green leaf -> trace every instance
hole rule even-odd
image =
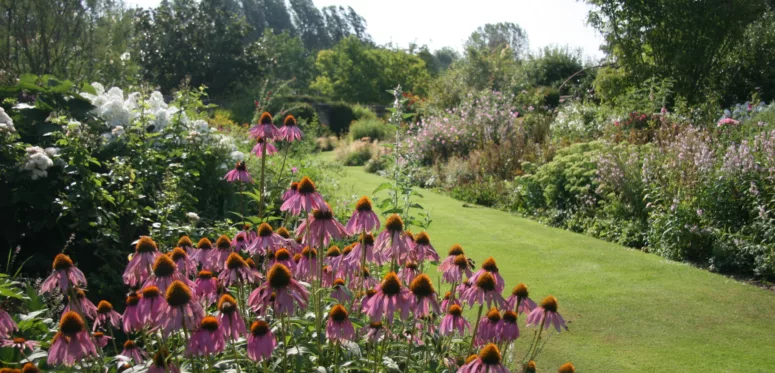
[[[392,188],[393,184],[389,182],[386,182],[381,184],[371,193],[374,194],[386,189]]]

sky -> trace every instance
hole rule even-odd
[[[377,44],[391,43],[404,48],[410,43],[426,44],[433,50],[447,46],[460,50],[464,42],[476,28],[487,23],[514,22],[527,31],[532,51],[548,45],[567,45],[574,48],[581,48],[584,56],[596,59],[603,58],[603,53],[598,49],[604,40],[598,32],[586,24],[586,18],[591,6],[576,0],[402,0],[312,0],[319,7],[334,5],[350,6],[366,19],[368,32]],[[129,6],[154,7],[161,0],[125,0]]]

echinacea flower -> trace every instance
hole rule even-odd
[[[336,273],[338,265],[342,257],[342,252],[337,245],[332,245],[326,252],[325,263],[332,266],[332,271]]]
[[[460,254],[455,257],[451,265],[447,265],[443,273],[442,278],[445,282],[454,284],[455,283],[461,283],[463,278],[463,274],[465,274],[470,278],[472,275],[468,259],[464,254]]]
[[[569,362],[568,362],[564,364],[558,369],[558,373],[575,373],[575,368],[573,364]]]
[[[23,353],[25,350],[34,351],[35,348],[39,346],[38,342],[30,340],[26,340],[25,338],[20,337],[16,337],[16,338],[4,340],[0,343],[0,347],[13,348],[18,350]]]
[[[448,250],[448,254],[446,258],[439,264],[438,268],[439,272],[446,272],[450,266],[455,266],[454,262],[456,258],[460,255],[464,254],[463,248],[459,244],[455,244]]]
[[[502,358],[499,348],[494,344],[490,343],[482,348],[476,358],[469,362],[459,369],[457,373],[509,373],[508,369],[502,364]]]
[[[400,279],[405,283],[411,283],[413,279],[417,276],[419,272],[419,268],[417,262],[408,259],[404,266],[400,269],[398,274]]]
[[[303,211],[306,215],[313,210],[328,209],[328,207],[322,197],[317,191],[315,185],[310,178],[305,176],[300,180],[296,193],[285,201],[281,206],[281,211],[287,211],[294,215],[301,215]]]
[[[193,276],[197,273],[197,266],[194,260],[190,258],[185,248],[177,247],[167,254],[172,260],[175,264],[177,271],[181,273],[184,277]]]
[[[260,361],[269,359],[277,345],[276,339],[269,326],[264,320],[258,320],[253,322],[250,329],[250,334],[248,337],[247,350],[247,354],[250,359],[254,361]]]
[[[219,323],[218,319],[212,316],[205,316],[201,321],[197,330],[193,332],[187,344],[186,353],[187,356],[204,356],[213,355],[224,351],[225,347],[225,343],[224,336]]]
[[[536,308],[536,304],[533,300],[529,298],[529,294],[527,286],[523,283],[519,283],[512,291],[512,295],[507,299],[506,309],[513,309],[519,314],[529,314],[532,310]]]
[[[432,310],[436,314],[440,314],[440,308],[436,297],[436,293],[429,275],[423,273],[415,277],[411,282],[409,286],[411,293],[411,308],[415,318],[429,317]]]
[[[527,321],[527,326],[535,326],[539,325],[547,330],[553,324],[557,332],[561,332],[561,328],[568,330],[565,321],[561,315],[557,312],[558,308],[558,303],[556,298],[552,296],[547,296],[538,307],[533,310],[529,315]]]
[[[185,328],[191,330],[195,329],[205,315],[202,307],[196,300],[189,287],[184,283],[180,281],[174,281],[169,287],[166,292],[165,297],[166,302],[163,303],[160,310],[161,318],[160,323],[164,332],[168,335],[172,332]]]
[[[237,302],[234,297],[228,294],[223,294],[219,300],[217,307],[219,311],[218,319],[224,336],[230,337],[234,342],[247,333],[246,326],[239,312]]]
[[[94,342],[99,348],[103,348],[106,347],[109,342],[112,338],[112,337],[106,335],[102,332],[95,332],[91,334],[94,341]]]
[[[153,265],[153,272],[143,285],[143,289],[150,286],[156,286],[161,293],[165,293],[168,287],[175,281],[181,281],[185,283],[190,287],[194,287],[194,283],[189,280],[185,275],[178,271],[175,263],[168,255],[159,255],[156,259]]]
[[[297,236],[302,236],[302,243],[306,245],[315,246],[327,246],[333,240],[337,240],[347,235],[347,233],[343,225],[338,222],[334,216],[332,211],[327,206],[323,209],[316,209],[303,220],[297,229]],[[308,234],[304,234],[306,231]]]
[[[294,279],[289,269],[282,264],[277,263],[273,265],[268,272],[266,281],[253,291],[248,298],[248,302],[253,310],[260,313],[267,307],[272,306],[276,315],[284,314],[289,315],[293,314],[296,310],[296,306],[302,308],[306,307],[309,291]],[[269,301],[274,294],[274,302]]]
[[[161,255],[158,250],[156,243],[149,236],[142,236],[137,242],[135,248],[135,252],[125,270],[123,274],[124,283],[132,288],[136,288],[143,284],[151,274],[153,265],[157,257]]]
[[[225,263],[225,267],[218,277],[224,287],[228,287],[234,284],[240,285],[247,284],[252,284],[258,281],[258,275],[251,270],[243,258],[239,254],[232,252],[228,257]]]
[[[94,319],[97,315],[97,309],[95,305],[87,298],[85,293],[82,289],[78,289],[74,291],[74,296],[68,296],[68,303],[62,312],[75,311],[84,316],[90,319]]]
[[[255,138],[265,138],[272,139],[279,136],[281,134],[279,130],[274,126],[273,121],[271,114],[267,112],[263,112],[260,117],[257,124],[252,127],[249,131],[251,136]]]
[[[444,296],[441,303],[441,309],[444,310],[448,310],[452,305],[456,305],[460,306],[460,303],[458,299],[453,297],[453,293],[451,291],[447,291]]]
[[[385,334],[386,330],[383,325],[382,321],[374,321],[376,322],[371,322],[368,326],[367,332],[364,336],[365,339],[372,343],[380,342],[382,336]]]
[[[244,161],[238,161],[235,166],[235,168],[229,171],[223,178],[228,182],[232,183],[237,182],[248,183],[252,183],[253,181],[247,169],[246,165]]]
[[[149,286],[141,289],[141,295],[138,306],[138,312],[144,324],[153,327],[159,326],[159,323],[161,319],[161,311],[165,302],[162,294],[158,287],[154,286]]]
[[[340,304],[338,304],[333,306],[329,313],[329,317],[326,326],[326,337],[332,341],[337,341],[340,343],[343,341],[352,341],[355,336],[355,331],[351,321],[345,308]]]
[[[53,269],[52,273],[43,283],[41,287],[41,293],[50,293],[56,288],[58,288],[62,294],[66,294],[75,287],[86,287],[87,283],[85,276],[78,268],[76,268],[69,256],[60,253],[56,255],[52,265]]]
[[[169,351],[165,348],[161,348],[154,356],[151,364],[148,370],[148,373],[180,373],[180,371],[169,359]]]
[[[355,209],[348,222],[345,228],[350,235],[354,235],[371,231],[378,230],[380,227],[380,223],[379,218],[373,210],[371,200],[367,197],[363,195],[356,203]]]
[[[98,355],[97,350],[85,326],[84,320],[76,312],[68,311],[63,314],[59,324],[59,330],[54,337],[48,355],[47,363],[52,366],[60,365],[73,366],[75,362],[90,357],[95,357]]]
[[[281,248],[274,253],[273,259],[266,262],[269,264],[268,268],[272,268],[270,266],[276,263],[280,263],[286,266],[293,272],[296,268],[296,263],[294,259],[289,250],[285,248]]]
[[[496,341],[496,339],[501,332],[502,324],[502,318],[497,308],[493,307],[485,316],[481,318],[475,339],[476,345],[481,346],[487,343]]]
[[[272,155],[277,153],[277,149],[269,140],[262,137],[258,137],[256,145],[252,148],[251,152],[254,153],[257,157],[261,158],[264,154],[268,155]]]
[[[248,233],[244,231],[240,231],[234,238],[231,243],[231,246],[235,248],[233,249],[238,252],[246,250],[250,242],[248,237]]]
[[[376,293],[370,297],[365,306],[365,313],[369,316],[372,321],[381,321],[384,316],[387,319],[389,324],[393,321],[395,311],[401,311],[401,319],[406,319],[409,315],[411,302],[409,298],[411,294],[408,288],[403,287],[401,281],[394,272],[390,272],[384,278],[382,282],[376,289]]]
[[[362,260],[368,263],[374,263],[380,265],[384,264],[386,260],[382,253],[374,249],[375,238],[370,232],[365,234],[361,234],[358,240],[353,247],[352,252],[348,259],[353,264],[357,263],[360,268]]]
[[[25,364],[24,364],[21,370],[21,373],[39,373],[41,372],[38,367],[34,364],[30,362],[29,362]]]
[[[474,273],[470,278],[471,282],[476,282],[479,277],[484,273],[490,273],[496,281],[496,289],[499,293],[503,292],[505,285],[505,281],[501,275],[499,274],[499,270],[494,259],[495,258],[490,257],[482,263],[481,269]]]
[[[104,300],[103,300],[98,303],[97,308],[97,316],[94,323],[93,330],[95,331],[99,328],[107,328],[111,326],[116,329],[121,330],[121,315],[116,312],[113,308],[112,304]]]
[[[276,233],[268,223],[260,223],[257,236],[246,250],[252,255],[266,255],[266,253],[270,251],[274,252],[283,246],[284,240],[281,236]]]
[[[291,115],[287,115],[284,121],[284,125],[279,129],[280,136],[279,134],[280,139],[290,142],[301,140],[302,133],[299,127],[298,127],[296,119]]]
[[[404,225],[400,216],[396,214],[392,214],[386,221],[385,226],[385,230],[378,235],[375,244],[376,250],[380,251],[385,257],[392,258],[395,263],[406,258],[409,254],[410,248],[408,242],[404,239],[403,232]]]
[[[444,318],[442,319],[439,330],[440,334],[445,336],[450,335],[457,331],[460,336],[465,335],[465,330],[471,327],[468,321],[462,315],[462,308],[458,305],[453,305],[449,307]]]
[[[122,317],[123,323],[123,330],[126,332],[135,332],[141,330],[144,325],[144,321],[139,311],[139,306],[140,298],[134,291],[127,296],[125,303],[125,309]]]
[[[414,259],[421,263],[425,260],[428,260],[432,262],[438,262],[440,259],[439,255],[431,244],[429,236],[426,232],[420,232],[415,236],[414,241],[415,244],[413,249]]]
[[[282,197],[282,199],[284,202],[288,200],[294,196],[298,193],[298,189],[299,183],[297,182],[291,182],[289,189],[285,191]]]
[[[303,280],[310,281],[317,278],[316,268],[317,264],[317,250],[308,246],[306,246],[302,251],[300,259],[296,267],[298,278]]]
[[[193,244],[189,236],[185,235],[181,237],[180,237],[178,241],[176,246],[185,249],[187,254],[191,255],[194,248]]]
[[[345,280],[340,278],[336,278],[333,283],[333,289],[331,297],[337,300],[339,304],[344,304],[349,301],[352,297],[350,293],[347,289],[345,285]]]
[[[489,307],[493,305],[500,308],[505,304],[505,300],[497,289],[496,281],[493,275],[488,272],[485,272],[479,276],[479,278],[462,294],[461,299],[471,307],[475,304],[486,305]]]
[[[18,327],[9,314],[4,310],[0,307],[0,338],[6,338],[12,335],[12,333],[19,329]]]
[[[233,252],[231,245],[231,239],[225,235],[221,235],[216,241],[215,245],[215,249],[210,255],[210,260],[212,265],[212,269],[217,272],[222,271],[225,267],[225,263],[228,258]]]
[[[212,254],[212,242],[207,238],[205,237],[200,239],[197,245],[197,249],[191,257],[195,261],[202,266],[202,269],[212,269],[212,262],[213,262],[211,258]]]
[[[501,331],[496,340],[499,342],[503,342],[508,343],[513,341],[517,339],[520,335],[517,320],[517,315],[515,311],[508,310],[503,313],[502,320]]]
[[[216,298],[218,289],[216,280],[212,272],[207,270],[203,270],[198,273],[197,278],[195,282],[195,291],[196,297],[200,300],[204,302],[208,305],[214,302]]]
[[[523,373],[536,373],[536,363],[532,360],[529,361],[523,365]]]
[[[120,355],[131,359],[134,364],[141,364],[147,357],[145,351],[141,348],[137,346],[133,340],[127,340],[124,344],[123,350]]]

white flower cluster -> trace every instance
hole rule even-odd
[[[189,213],[186,213],[187,218],[193,221],[197,221],[201,219],[200,218],[197,213],[191,212],[187,212]]]
[[[129,93],[125,98],[124,92],[119,88],[113,87],[106,91],[104,87],[99,83],[91,83],[97,93],[95,95],[84,92],[81,95],[89,100],[96,107],[95,111],[98,116],[107,122],[108,125],[114,128],[119,127],[125,128],[130,125],[132,121],[140,117],[141,113],[139,104],[140,92]],[[162,95],[159,91],[154,91],[147,100],[148,108],[142,113],[153,120],[149,123],[154,126],[154,131],[159,131],[168,125],[172,118],[172,115],[178,112],[178,108],[166,104]]]
[[[47,169],[55,165],[51,158],[57,156],[58,150],[59,149],[50,147],[45,149],[36,146],[26,147],[27,159],[22,168],[25,170],[31,171],[31,178],[34,180],[48,176]]]
[[[5,133],[11,133],[15,132],[15,128],[12,120],[2,107],[0,107],[0,134]]]

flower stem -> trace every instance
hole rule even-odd
[[[266,157],[266,152],[268,144],[266,139],[264,139],[264,145],[262,149],[261,166],[260,180],[259,201],[259,219],[263,219],[264,205],[264,195],[265,179]]]
[[[479,309],[478,314],[472,336],[469,350],[469,354],[472,354],[474,351],[474,344],[476,336],[482,315],[484,305],[482,302]]]
[[[241,368],[239,362],[239,355],[236,346],[236,339],[232,339],[231,347],[232,347],[233,352],[234,356],[234,360],[236,367],[237,373],[241,373]]]
[[[546,320],[545,314],[544,317],[541,322],[540,326],[535,339],[533,345],[531,345],[528,351],[529,352],[527,360],[533,360],[535,356],[533,355],[536,353],[538,345],[540,342],[541,334],[544,328]]]
[[[120,354],[117,348],[117,347],[113,330],[113,327],[110,325],[109,324],[107,328],[111,337],[111,341],[116,355]]]
[[[283,312],[280,317],[281,317],[281,328],[283,339],[283,348],[284,352],[283,361],[283,372],[287,372],[288,344],[287,334],[287,330],[285,318],[285,314]]]

